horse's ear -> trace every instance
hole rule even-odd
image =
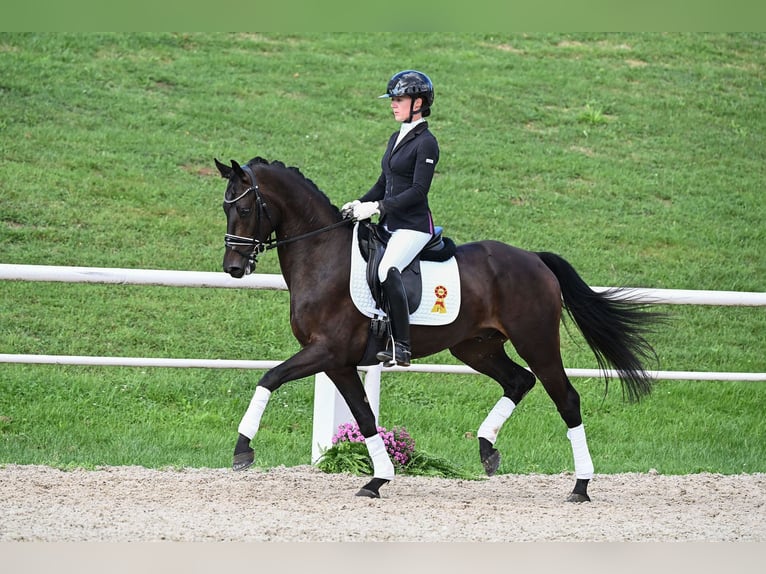
[[[241,167],[239,163],[234,160],[230,160],[231,162],[231,166],[233,171],[242,178],[244,179],[245,178],[245,174],[243,169]]]
[[[223,178],[228,179],[230,178],[232,171],[231,167],[221,163],[217,158],[214,158],[215,164],[220,173]]]

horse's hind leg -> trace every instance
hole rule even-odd
[[[505,337],[497,333],[481,337],[477,337],[463,342],[449,349],[453,355],[469,366],[497,381],[503,389],[503,395],[489,413],[477,431],[481,461],[487,475],[492,476],[497,470],[500,464],[500,454],[494,447],[498,435],[503,425],[523,398],[535,384],[535,376],[510,359],[503,348]]]
[[[587,491],[588,484],[593,475],[594,468],[587,444],[580,408],[580,397],[567,376],[562,363],[558,346],[547,348],[543,345],[537,345],[532,353],[522,349],[519,352],[540,381],[555,404],[559,413],[567,427],[567,437],[570,441],[573,453],[576,482],[574,489],[567,499],[571,502],[583,502],[590,501]]]
[[[395,473],[393,464],[375,422],[375,417],[372,410],[363,385],[356,368],[352,367],[326,372],[327,376],[331,379],[348,406],[358,425],[363,436],[373,465],[373,478],[358,491],[356,495],[372,498],[380,498],[379,488],[394,478]]]

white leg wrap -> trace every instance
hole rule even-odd
[[[262,386],[258,386],[255,391],[248,408],[241,421],[238,428],[239,433],[251,439],[254,437],[258,430],[262,416],[270,397],[271,391]]]
[[[392,480],[395,475],[394,467],[388,454],[382,438],[379,433],[369,438],[365,438],[365,442],[373,464],[374,477],[387,480]]]
[[[503,425],[510,416],[515,408],[515,402],[504,396],[497,402],[479,428],[477,434],[478,438],[484,438],[494,445],[500,430]]]
[[[575,474],[577,479],[592,479],[594,472],[594,468],[588,448],[583,424],[567,430],[567,436],[571,442],[574,460]]]

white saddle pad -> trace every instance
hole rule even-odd
[[[459,312],[461,299],[460,281],[456,258],[453,257],[444,262],[421,261],[422,296],[420,305],[410,317],[410,324],[415,325],[436,326],[449,324],[454,321]],[[360,312],[368,317],[385,316],[385,312],[377,308],[366,280],[366,262],[361,253],[357,239],[358,223],[354,227],[351,254],[350,293],[353,301]]]

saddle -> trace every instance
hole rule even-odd
[[[419,307],[422,296],[422,281],[420,261],[428,261],[441,262],[446,261],[455,255],[456,247],[452,240],[442,236],[442,227],[436,227],[433,237],[409,265],[402,271],[401,275],[407,296],[408,308],[411,315]],[[383,292],[381,284],[378,278],[378,267],[392,233],[383,227],[370,221],[360,222],[358,230],[358,240],[359,248],[363,258],[367,262],[366,269],[366,278],[373,298],[379,309],[383,309]]]

